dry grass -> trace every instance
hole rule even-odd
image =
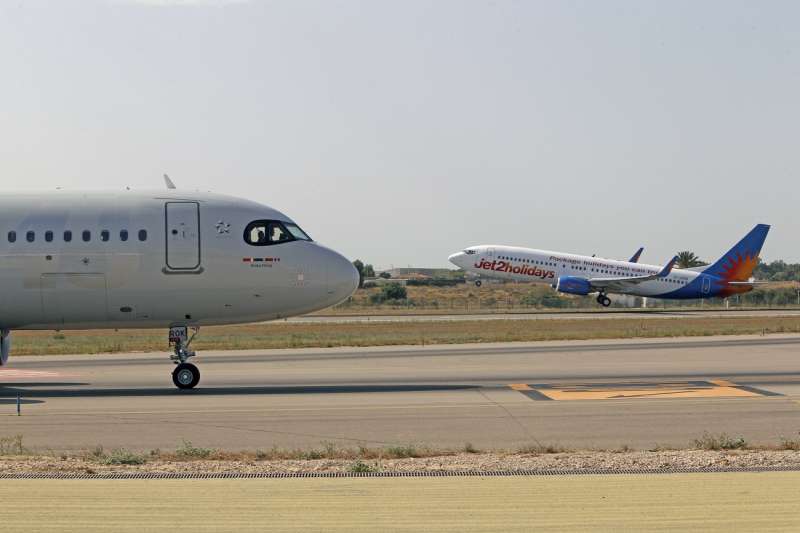
[[[276,322],[254,325],[209,327],[203,329],[194,346],[197,350],[246,349],[436,344],[526,341],[605,339],[784,333],[800,333],[800,317],[707,317],[697,316],[654,320],[627,318],[597,320],[577,319],[462,321],[329,323],[304,323]],[[117,332],[105,330],[46,332],[21,331],[14,333],[14,355],[138,352],[167,350],[165,332],[161,330],[124,330]]]
[[[505,283],[497,284],[486,282],[479,288],[470,283],[447,287],[419,286],[406,286],[408,302],[386,302],[376,305],[371,299],[381,291],[380,287],[363,288],[358,290],[349,301],[334,308],[321,311],[316,314],[342,316],[358,314],[410,314],[521,312],[543,311],[548,312],[600,311],[593,296],[575,296],[558,293],[546,284],[524,283]],[[726,309],[725,300],[713,299],[702,302],[695,300],[682,301],[650,299],[648,305],[649,310],[679,309],[683,310],[702,309]],[[784,289],[799,289],[800,283],[795,282],[774,283],[767,287],[755,289],[754,293]],[[732,298],[730,302],[731,309],[751,308],[746,303],[751,299],[747,296],[739,300]],[[614,306],[615,311],[624,311],[630,308]],[[541,305],[544,300],[548,302],[547,306]]]

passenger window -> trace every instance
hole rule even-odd
[[[48,230],[48,231],[45,232],[45,241],[48,242],[52,242],[53,240],[54,235],[53,232]]]
[[[26,234],[26,238],[27,242],[32,243],[35,241],[35,232],[33,231],[28,231]]]
[[[72,232],[69,230],[65,230],[63,236],[64,241],[67,242],[71,242],[72,238]]]
[[[139,241],[143,242],[147,240],[147,231],[143,229],[141,229],[140,231],[139,229],[138,235]]]
[[[82,240],[85,242],[89,242],[91,239],[91,232],[88,230],[83,230],[82,235]]]
[[[104,242],[108,242],[110,239],[110,232],[107,230],[102,230],[100,236],[101,234],[101,241]]]
[[[128,231],[123,229],[124,230],[120,230],[120,240],[124,242],[128,240]]]
[[[9,231],[8,234],[8,240],[11,244],[12,243],[16,242],[16,237],[17,239],[16,232],[14,231]]]

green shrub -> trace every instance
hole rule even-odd
[[[109,465],[140,465],[145,464],[146,460],[143,455],[136,454],[124,448],[114,449],[109,455],[102,459],[102,463]]]
[[[367,464],[360,460],[358,460],[349,466],[349,471],[355,473],[360,473],[375,472],[376,470],[375,468]]]
[[[213,454],[216,450],[208,448],[202,448],[193,446],[191,442],[183,439],[181,446],[176,449],[176,455],[181,458],[202,459],[207,458]]]

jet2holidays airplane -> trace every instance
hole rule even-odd
[[[4,193],[0,199],[0,366],[8,363],[13,329],[109,329],[167,327],[175,365],[172,379],[177,388],[192,389],[200,380],[199,369],[186,361],[196,354],[188,348],[194,336],[188,337],[189,327],[196,333],[200,326],[264,321],[299,315],[334,305],[350,297],[358,286],[359,276],[351,262],[342,255],[313,241],[291,218],[276,210],[256,202],[217,194],[180,191],[165,177],[169,190],[157,191]]]
[[[597,302],[607,308],[611,303],[610,293],[669,299],[699,299],[730,296],[751,291],[758,282],[753,281],[751,276],[758,263],[760,251],[771,226],[759,224],[717,261],[710,265],[683,269],[675,268],[676,256],[663,266],[646,265],[638,263],[642,248],[627,262],[527,248],[496,245],[472,246],[449,257],[449,261],[471,274],[508,280],[537,282],[550,284],[559,292],[577,295],[598,294]]]

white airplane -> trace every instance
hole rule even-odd
[[[519,281],[530,281],[550,284],[558,291],[569,294],[582,295],[597,293],[597,302],[607,308],[612,302],[606,294],[613,293],[669,299],[689,299],[723,297],[748,292],[758,283],[751,278],[770,227],[760,223],[720,259],[711,265],[686,269],[674,269],[677,257],[672,258],[664,267],[637,263],[643,249],[638,250],[629,262],[518,247],[494,245],[473,246],[448,257],[450,261],[470,274]],[[481,285],[479,278],[475,285]]]
[[[350,297],[358,285],[359,275],[350,261],[338,253],[313,241],[293,220],[276,210],[255,202],[217,194],[180,191],[165,177],[169,191],[3,193],[0,199],[0,365],[8,364],[12,329],[167,328],[176,366],[172,375],[175,385],[183,390],[195,387],[201,374],[187,359],[195,355],[189,347],[200,326],[264,321],[299,315],[332,306]]]

